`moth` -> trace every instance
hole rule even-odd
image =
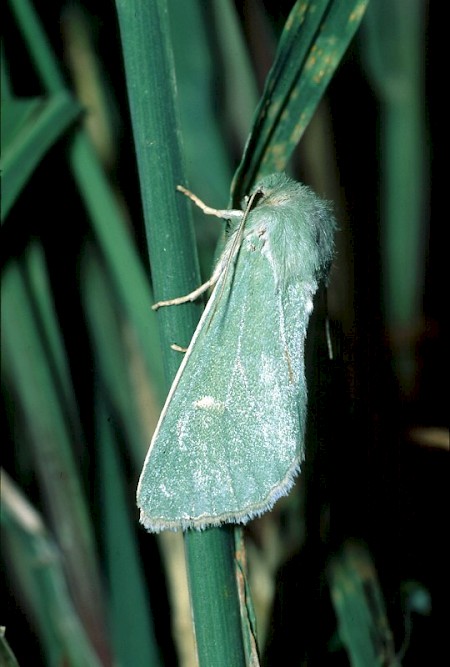
[[[155,308],[174,305],[197,298],[205,289],[213,287],[212,293],[171,387],[151,442],[138,485],[137,496],[141,522],[149,531],[201,529],[226,523],[245,523],[269,510],[279,498],[290,491],[303,459],[307,401],[304,361],[304,345],[315,292],[326,279],[333,256],[335,223],[330,204],[317,196],[310,188],[293,180],[282,172],[262,178],[243,201],[243,210],[216,210],[207,206],[187,190],[178,187],[206,212],[228,220],[228,239],[210,280],[189,295],[155,304]]]

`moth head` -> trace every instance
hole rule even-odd
[[[275,173],[264,177],[254,186],[248,195],[244,198],[243,205],[244,211],[248,205],[248,201],[252,201],[252,208],[262,204],[274,205],[276,206],[284,203],[288,203],[297,189],[299,184],[295,181],[291,179],[284,173]]]

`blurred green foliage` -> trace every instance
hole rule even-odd
[[[319,351],[310,364],[311,421],[308,458],[300,485],[268,515],[246,527],[249,574],[241,541],[237,547],[241,581],[231,608],[241,607],[247,664],[257,664],[254,627],[262,665],[276,664],[286,652],[304,665],[395,665],[400,648],[404,665],[444,662],[442,582],[446,569],[439,528],[443,512],[442,455],[446,456],[445,398],[438,380],[444,355],[440,227],[430,228],[426,108],[425,49],[432,20],[428,3],[413,2],[407,14],[401,2],[371,4],[359,38],[347,48],[367,3],[324,0],[305,2],[156,1],[141,9],[161,16],[125,30],[119,12],[135,8],[133,1],[117,3],[119,20],[111,3],[94,8],[79,2],[47,4],[10,0],[6,6],[2,56],[2,384],[6,442],[2,488],[3,565],[7,603],[2,621],[10,647],[23,665],[32,654],[34,665],[193,665],[191,616],[177,578],[183,564],[172,536],[149,537],[139,529],[134,497],[137,476],[178,356],[167,349],[166,339],[187,345],[202,304],[164,314],[161,330],[156,327],[152,293],[185,293],[209,273],[220,229],[199,217],[172,187],[179,180],[212,205],[225,208],[232,194],[238,200],[261,174],[285,168],[335,201],[340,228],[337,259],[328,292],[333,359],[328,361],[322,328],[311,329]],[[233,575],[233,534],[229,529],[212,534],[186,537],[187,558],[202,665],[207,663],[217,599],[212,591]],[[419,579],[431,597],[431,613],[405,630],[404,581]],[[160,248],[170,246],[175,259],[169,262]],[[228,644],[236,645],[237,621]],[[363,538],[356,548],[349,537]]]

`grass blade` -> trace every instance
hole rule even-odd
[[[20,267],[18,261],[10,261],[4,272],[2,287],[2,344],[4,352],[4,367],[11,396],[16,396],[27,427],[27,441],[31,446],[33,464],[47,505],[52,525],[65,559],[69,581],[81,616],[94,637],[103,638],[100,584],[91,524],[88,510],[72,448],[73,441],[80,438],[79,423],[64,358],[62,343],[51,304],[47,301],[49,292],[40,248],[36,245],[29,248],[24,267]]]
[[[368,0],[324,0],[306,3],[298,0],[291,11],[282,34],[274,63],[268,76],[253,126],[244,154],[233,181],[234,201],[238,201],[262,175],[284,170],[292,152],[298,143],[363,16]]]
[[[100,662],[89,643],[79,619],[73,607],[66,581],[59,550],[52,540],[40,516],[28,502],[5,472],[2,472],[1,480],[2,498],[2,518],[4,541],[9,563],[21,587],[29,608],[39,629],[47,659],[46,663],[51,667],[64,664],[70,667],[100,667]]]
[[[179,124],[174,99],[174,74],[166,3],[161,0],[151,3],[146,3],[117,0],[116,4],[119,18],[143,205],[156,298],[161,298],[186,293],[199,284],[199,273],[195,255],[190,210],[187,202],[175,192],[176,184],[185,183],[178,132]],[[185,539],[188,556],[191,597],[200,665],[231,665],[244,664],[244,658],[239,615],[239,607],[233,561],[233,539],[231,531],[216,529],[202,533],[188,532]],[[165,309],[158,316],[161,325],[162,339],[167,342],[163,351],[168,380],[172,379],[181,360],[169,347],[170,342],[186,345],[193,333],[200,312],[199,305],[190,304],[179,308]],[[217,639],[213,645],[209,640],[211,634]],[[205,579],[205,571],[215,573]],[[228,614],[230,607],[234,608],[234,614]]]
[[[352,667],[381,667],[385,665],[399,667],[395,654],[393,640],[376,571],[366,548],[360,544],[348,542],[337,556],[332,559],[329,569],[329,579],[332,601],[338,621],[338,628],[341,639],[347,650]]]
[[[80,107],[67,92],[61,91],[44,100],[17,100],[11,97],[2,107],[3,111],[2,120],[2,155],[1,159],[2,181],[2,189],[1,218],[3,222],[13,204],[41,159],[56,141],[64,134],[80,113]],[[28,108],[28,112],[19,127],[15,127],[14,133],[4,131],[3,125],[6,115],[16,117],[19,105],[22,110],[25,104]]]

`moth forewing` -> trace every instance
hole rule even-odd
[[[143,470],[140,477],[137,490],[138,506],[140,506],[139,501],[143,492],[142,488],[145,482],[144,477],[144,472],[150,459],[153,446],[157,438],[166,413],[169,407],[172,397],[176,390],[180,379],[188,362],[197,339],[204,327],[214,306],[217,296],[217,285],[220,281],[220,275],[223,274],[223,268],[225,264],[221,265],[222,256],[218,264],[221,268],[218,275],[214,289],[207,303],[187,349],[184,354],[183,359],[178,369],[169,391],[154,432],[144,463]],[[173,304],[168,302],[158,302],[161,304]]]
[[[245,522],[270,508],[279,496],[288,492],[303,456],[303,429],[297,406],[299,382],[292,383],[285,357],[286,345],[290,351],[297,380],[302,378],[304,328],[286,319],[285,306],[297,310],[303,308],[304,300],[299,294],[282,295],[276,289],[269,263],[259,251],[251,251],[245,244],[241,251],[230,291],[231,277],[229,274],[222,301],[228,308],[217,311],[208,330],[205,325],[219,291],[218,283],[171,390],[155,434],[144,470],[149,476],[140,493],[143,523],[151,530],[170,528],[200,528],[229,521]],[[270,299],[261,290],[262,284],[271,284]],[[296,325],[296,331],[288,336],[285,327]],[[168,500],[177,498],[175,508]],[[145,510],[147,506],[153,507],[153,514]],[[229,336],[234,344],[227,347]],[[242,271],[239,267],[239,261],[245,265]]]
[[[214,272],[215,287],[173,383],[152,440],[138,487],[138,504],[141,509],[141,520],[148,530],[203,528],[228,522],[244,522],[270,509],[279,497],[290,490],[303,458],[307,397],[304,367],[304,345],[313,296],[326,265],[331,261],[334,223],[327,206],[308,189],[283,175],[277,174],[263,179],[246,200],[245,212],[232,216],[238,221]],[[204,212],[218,212],[202,204]],[[227,217],[222,210],[219,217]]]
[[[212,310],[211,318],[213,317],[222,297],[225,286],[228,273],[233,267],[238,255],[243,238],[246,221],[252,206],[253,201],[259,193],[257,189],[246,201],[246,206],[243,212],[237,228],[228,242],[216,268],[216,273],[219,268],[219,274],[223,273],[222,287],[218,293],[213,311]]]

